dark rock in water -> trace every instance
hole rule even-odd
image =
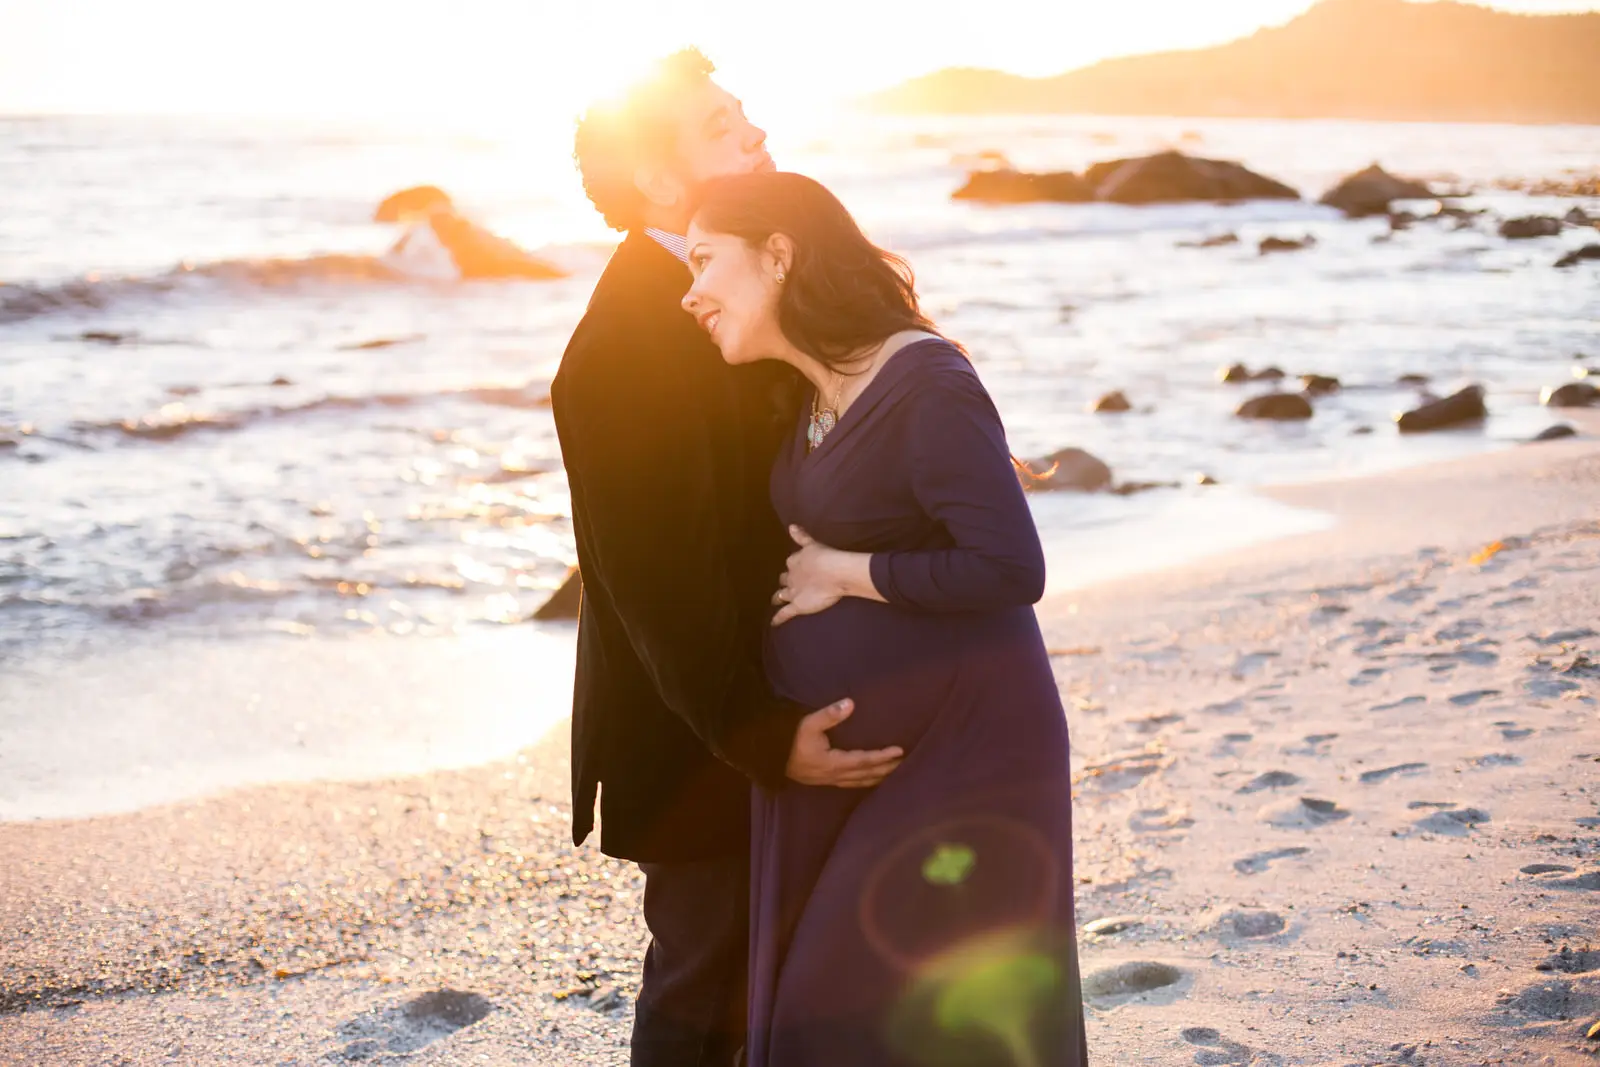
[[[1251,419],[1286,420],[1304,420],[1312,417],[1313,409],[1309,401],[1302,395],[1287,393],[1271,393],[1251,398],[1240,405],[1236,412],[1237,417]]]
[[[454,213],[441,211],[429,216],[426,223],[442,246],[447,250],[461,277],[467,279],[516,278],[541,280],[565,277],[565,272],[556,266],[529,253],[514,244]]]
[[[1315,238],[1309,235],[1299,239],[1293,239],[1270,236],[1261,240],[1258,245],[1258,254],[1265,255],[1280,252],[1303,250],[1316,244]]]
[[[1363,170],[1347,176],[1321,198],[1321,203],[1342,210],[1348,217],[1362,217],[1387,214],[1392,200],[1430,199],[1435,195],[1425,183],[1402,179],[1387,172],[1375,163]]]
[[[572,567],[563,583],[551,597],[538,609],[533,613],[532,618],[537,621],[546,621],[576,619],[580,613],[582,582],[578,568]]]
[[[1563,217],[1563,221],[1567,224],[1582,227],[1600,225],[1600,219],[1590,217],[1582,207],[1575,206]]]
[[[1304,392],[1313,396],[1330,394],[1340,390],[1341,384],[1338,378],[1317,374],[1302,374],[1300,378]]]
[[[1126,482],[1117,484],[1110,489],[1111,494],[1122,496],[1129,496],[1155,489],[1176,488],[1180,485],[1175,482]]]
[[[1251,376],[1253,381],[1278,381],[1287,377],[1286,373],[1279,368],[1272,366],[1268,367],[1256,372]]]
[[[1445,398],[1429,402],[1398,417],[1397,423],[1400,433],[1424,432],[1481,421],[1488,415],[1482,386],[1473,385],[1465,388]]]
[[[1208,473],[1201,473],[1196,476],[1196,484],[1203,486],[1214,486],[1219,484],[1216,478]]]
[[[1065,172],[1035,174],[1010,170],[982,170],[969,173],[966,183],[953,194],[953,199],[995,203],[1063,202],[1068,204],[1095,200],[1094,189],[1075,173]]]
[[[293,385],[292,379],[282,376],[277,376],[268,383],[270,387],[288,387]]]
[[[1410,212],[1389,212],[1388,219],[1391,233],[1410,229],[1415,222],[1419,221],[1420,217]]]
[[[1238,244],[1239,238],[1236,233],[1228,232],[1220,234],[1211,235],[1197,241],[1180,241],[1177,247],[1188,248],[1208,248],[1221,247]]]
[[[1351,430],[1351,435],[1358,436],[1365,435],[1369,435],[1375,432],[1372,426],[1366,425],[1360,425]]]
[[[1531,443],[1543,442],[1567,438],[1575,436],[1577,432],[1574,427],[1567,424],[1555,424],[1545,429],[1531,439]]]
[[[1589,406],[1600,399],[1600,387],[1585,381],[1578,381],[1551,388],[1547,387],[1541,391],[1541,402],[1544,406],[1568,408]]]
[[[110,345],[118,345],[135,340],[137,335],[133,333],[123,333],[108,331],[89,330],[79,334],[79,340]]]
[[[1252,380],[1252,373],[1242,364],[1234,364],[1218,371],[1218,377],[1221,382],[1234,384],[1247,382]]]
[[[435,186],[425,185],[401,190],[382,201],[374,213],[374,221],[381,223],[401,222],[416,216],[425,216],[436,210],[453,210],[453,205],[448,195]]]
[[[1080,448],[1065,448],[1029,465],[1034,476],[1019,472],[1024,488],[1037,491],[1064,490],[1086,492],[1100,491],[1109,488],[1112,482],[1112,469],[1101,460]]]
[[[1118,413],[1130,411],[1132,406],[1122,391],[1113,391],[1098,398],[1092,406],[1092,411],[1096,413]]]
[[[1412,386],[1422,386],[1427,384],[1430,380],[1428,375],[1416,373],[1408,373],[1400,376],[1397,380],[1397,384]]]
[[[1084,179],[1095,191],[1097,199],[1126,204],[1143,204],[1200,201],[1234,201],[1258,199],[1300,199],[1297,191],[1282,183],[1255,173],[1237,163],[1192,157],[1176,151],[1168,151],[1145,157],[1117,160],[1096,164],[1085,172]]]
[[[415,334],[401,337],[386,338],[377,338],[342,346],[340,350],[349,351],[368,351],[379,350],[406,344],[425,339],[425,335]]]
[[[1561,220],[1547,216],[1527,216],[1503,221],[1497,230],[1502,238],[1513,240],[1532,239],[1559,235],[1563,229]]]
[[[1591,260],[1600,260],[1600,244],[1589,244],[1565,254],[1556,261],[1555,267],[1562,269],[1577,265],[1580,261]]]

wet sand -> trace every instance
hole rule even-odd
[[[1100,1064],[1441,1064],[1589,1062],[1600,1004],[1600,726],[1600,416],[1567,417],[1588,436],[1375,477],[1276,490],[1278,500],[1334,512],[1337,526],[1048,597],[1040,610],[1071,716],[1075,752],[1079,898],[1093,1055]],[[559,724],[511,760],[378,782],[260,786],[129,814],[0,825],[0,1064],[623,1063],[643,936],[634,869],[567,842],[565,731]],[[428,640],[368,646],[409,669],[372,672],[370,700],[474,699],[471,645],[430,669]],[[337,692],[290,640],[258,646],[294,677],[309,719]],[[484,650],[483,672],[504,660],[504,646]]]

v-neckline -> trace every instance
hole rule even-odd
[[[816,448],[808,448],[809,414],[803,413],[796,431],[801,450],[800,462],[802,466],[815,459],[827,449],[831,443],[840,436],[848,420],[859,410],[863,408],[868,398],[886,377],[891,366],[910,350],[927,344],[948,343],[938,336],[930,336],[904,344],[888,357],[878,369],[873,378],[863,389],[843,414],[839,415],[833,428]]]

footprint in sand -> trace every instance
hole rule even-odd
[[[1262,773],[1235,791],[1240,794],[1251,794],[1263,791],[1289,787],[1300,784],[1302,780],[1299,776],[1289,772],[1278,770]]]
[[[1569,878],[1544,879],[1539,882],[1540,886],[1556,889],[1584,891],[1593,891],[1600,890],[1600,868]]]
[[[1501,690],[1489,689],[1467,691],[1453,695],[1448,698],[1450,703],[1463,707],[1475,705],[1480,702],[1500,695]]]
[[[1370,685],[1381,679],[1389,673],[1386,668],[1376,667],[1370,667],[1362,670],[1348,680],[1348,686],[1359,687]]]
[[[1332,801],[1307,797],[1301,797],[1294,800],[1285,801],[1263,807],[1258,814],[1261,819],[1271,825],[1287,829],[1315,829],[1332,822],[1348,818],[1351,813]]]
[[[1138,753],[1115,758],[1105,763],[1086,767],[1083,773],[1084,782],[1100,792],[1120,792],[1135,786],[1146,778],[1164,770],[1172,761],[1159,753],[1147,753]]]
[[[1233,867],[1241,875],[1253,875],[1265,872],[1274,862],[1306,855],[1311,851],[1308,847],[1290,847],[1259,852],[1235,861]]]
[[[1232,676],[1236,678],[1242,678],[1260,671],[1269,662],[1280,655],[1275,651],[1259,651],[1239,655],[1232,666],[1231,671]]]
[[[1134,732],[1140,734],[1153,734],[1158,732],[1163,728],[1183,721],[1183,716],[1175,713],[1151,715],[1129,720],[1126,725]]]
[[[1416,821],[1413,825],[1420,831],[1449,836],[1467,836],[1474,827],[1491,821],[1491,814],[1481,809],[1468,807],[1456,809],[1441,810]]]
[[[1215,919],[1208,928],[1213,935],[1226,940],[1247,940],[1271,937],[1283,932],[1288,926],[1282,915],[1272,911],[1253,909],[1235,909],[1226,912]]]
[[[371,1011],[339,1025],[335,1030],[338,1039],[349,1043],[329,1055],[330,1060],[350,1062],[407,1055],[484,1019],[494,1010],[493,1004],[479,994],[449,990],[438,990],[420,995],[397,1007]]]
[[[1296,746],[1285,746],[1282,751],[1287,755],[1323,756],[1328,754],[1330,742],[1338,738],[1338,733],[1304,735],[1302,739],[1303,744]]]
[[[1413,585],[1398,590],[1388,595],[1386,599],[1392,602],[1408,605],[1413,605],[1419,602],[1435,591],[1434,587],[1425,585]]]
[[[1572,974],[1588,973],[1600,970],[1600,951],[1589,950],[1574,951],[1565,945],[1560,951],[1534,967],[1539,971]]]
[[[1214,746],[1212,754],[1216,756],[1232,756],[1237,755],[1237,746],[1253,741],[1253,733],[1235,732],[1224,734]]]
[[[1234,699],[1229,701],[1217,702],[1206,705],[1199,710],[1203,713],[1229,715],[1236,714],[1244,709],[1244,703],[1242,699]]]
[[[1522,761],[1520,757],[1514,755],[1502,753],[1492,753],[1477,757],[1472,760],[1473,765],[1482,768],[1490,768],[1520,765]]]
[[[1183,1041],[1198,1048],[1194,1056],[1194,1062],[1201,1067],[1229,1067],[1233,1065],[1256,1065],[1260,1067],[1281,1062],[1280,1058],[1270,1054],[1259,1053],[1250,1047],[1222,1037],[1219,1031],[1210,1027],[1190,1027],[1181,1031],[1180,1036]]]
[[[1514,993],[1507,991],[1500,993],[1498,1004],[1502,1009],[1541,1020],[1570,1020],[1600,1015],[1600,988],[1590,981],[1580,985],[1572,979],[1555,979],[1536,983]]]
[[[1136,832],[1145,833],[1171,832],[1186,829],[1194,825],[1194,819],[1188,816],[1187,809],[1170,810],[1166,807],[1140,809],[1129,820],[1130,829]]]
[[[1412,695],[1393,702],[1373,706],[1370,710],[1375,713],[1390,711],[1409,706],[1426,703],[1428,698],[1422,695]]]
[[[1531,603],[1536,599],[1529,595],[1522,594],[1491,603],[1490,608],[1496,610]]]
[[[1460,619],[1448,627],[1435,632],[1434,639],[1440,642],[1452,642],[1466,640],[1482,632],[1485,623],[1480,619],[1474,618]]]
[[[1526,738],[1535,732],[1533,728],[1521,728],[1515,721],[1499,721],[1491,724],[1495,727],[1499,728],[1503,739],[1508,740],[1518,740]]]
[[[1112,1007],[1149,993],[1174,987],[1184,979],[1184,972],[1168,964],[1148,961],[1133,961],[1092,972],[1083,979],[1082,987],[1085,998],[1099,1008]]]
[[[1563,645],[1594,637],[1600,637],[1599,633],[1589,627],[1564,629],[1549,632],[1543,635],[1528,635],[1528,639],[1543,646]]]
[[[1415,762],[1397,765],[1365,772],[1359,776],[1361,782],[1368,784],[1374,784],[1382,782],[1396,775],[1414,775],[1427,769],[1428,764]]]
[[[1548,863],[1536,863],[1524,866],[1519,869],[1521,874],[1534,875],[1553,873],[1575,873],[1575,868],[1567,865]]]

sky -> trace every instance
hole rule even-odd
[[[278,115],[305,117],[402,117],[487,126],[544,119],[567,123],[586,100],[618,84],[648,58],[692,42],[719,64],[721,80],[766,115],[799,112],[821,101],[837,101],[945,66],[983,66],[1033,75],[1055,74],[1113,55],[1216,44],[1292,18],[1310,6],[1310,0],[1114,0],[970,0],[958,5],[946,0],[793,0],[780,4],[741,0],[372,0],[0,0],[0,114],[50,112]],[[1488,6],[1524,12],[1594,10],[1600,0],[1498,0]]]

